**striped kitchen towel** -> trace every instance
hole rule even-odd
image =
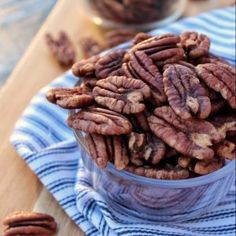
[[[77,144],[72,132],[66,124],[67,112],[47,102],[45,98],[45,94],[51,87],[72,87],[77,80],[69,71],[58,78],[39,92],[32,100],[17,123],[14,131],[11,137],[11,142],[21,156],[59,203],[66,212],[82,229],[88,235],[166,235],[190,235],[194,236],[205,235],[235,235],[236,231],[235,220],[235,188],[233,187],[221,203],[214,209],[203,216],[187,222],[167,224],[159,223],[142,224],[126,217],[121,216],[114,218],[110,213],[106,203],[101,196],[92,189],[88,179],[84,176],[84,168],[80,158],[81,151]],[[165,28],[156,30],[151,33],[156,34],[170,32],[179,33],[185,30],[195,30],[206,34],[210,37],[212,42],[211,51],[229,61],[230,63],[235,64],[235,7],[231,7],[223,9],[217,10],[202,14],[196,17],[192,17],[181,20]]]

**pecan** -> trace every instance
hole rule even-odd
[[[38,235],[51,236],[56,233],[57,227],[57,225],[54,219],[54,218],[49,215],[41,213],[19,211],[11,214],[6,217],[3,221],[3,224],[7,227],[4,231],[3,236],[8,236],[27,235]]]
[[[86,134],[85,138],[87,146],[91,156],[96,163],[99,167],[104,168],[106,167],[108,162],[112,156],[113,153],[110,153],[110,150],[109,146],[110,142],[109,142],[111,138],[110,137],[97,134]]]
[[[208,53],[210,45],[210,41],[208,37],[207,36],[203,34],[199,34],[196,32],[185,32],[180,35],[181,42],[180,40],[180,43],[182,47],[183,47],[187,54],[190,58],[197,58],[202,57],[208,55]]]
[[[215,171],[221,168],[224,164],[224,159],[216,157],[215,157],[210,161],[197,161],[193,169],[193,171],[197,174],[201,175],[205,175]]]
[[[158,138],[153,135],[147,135],[147,143],[143,151],[145,151],[144,152],[143,156],[145,160],[154,165],[158,164],[165,156],[166,151],[166,147],[164,143]]]
[[[206,121],[202,120],[194,119],[184,120],[177,116],[171,108],[167,106],[163,106],[155,109],[153,114],[148,119],[149,124],[150,128],[156,136],[163,140],[168,145],[184,155],[194,157],[201,160],[207,160],[213,158],[214,154],[214,151],[208,147],[215,143],[219,142],[221,139],[220,135],[212,124]]]
[[[105,55],[98,60],[95,65],[96,69],[96,76],[99,78],[106,78],[109,76],[122,75],[122,68],[123,59],[125,52],[125,50],[119,49]]]
[[[219,92],[232,108],[236,109],[236,93],[235,68],[229,65],[221,63],[214,64],[212,63],[208,63],[206,64],[201,64],[196,67],[196,70],[198,75],[207,85],[207,86],[216,91]]]
[[[166,101],[166,97],[164,91],[163,80],[162,75],[159,71],[157,67],[152,61],[144,52],[140,51],[135,51],[137,52],[130,53],[129,56],[129,62],[123,64],[123,70],[127,77],[144,80],[143,81],[151,88],[152,96],[157,104],[160,104]]]
[[[224,114],[226,115],[221,115],[215,116],[212,122],[213,124],[217,129],[223,140],[227,135],[227,137],[231,136],[235,136],[236,134],[236,115],[234,114]]]
[[[106,40],[109,47],[111,48],[123,43],[133,38],[137,33],[138,32],[133,30],[127,29],[117,29],[109,31],[108,31],[105,35]]]
[[[68,125],[77,130],[81,130],[85,132],[106,135],[116,135],[127,134],[131,132],[132,128],[132,126],[128,119],[123,116],[120,114],[106,109],[98,108],[90,108],[82,110],[78,112],[70,115],[68,119]]]
[[[180,156],[178,159],[178,165],[182,167],[183,168],[189,168],[191,164],[191,159],[192,161],[191,157],[185,156]]]
[[[85,76],[87,77],[82,77],[81,80],[83,81],[83,85],[89,89],[90,90],[91,90],[95,87],[98,80],[95,76]]]
[[[144,149],[147,143],[147,142],[145,134],[141,134],[133,132],[129,135],[128,147],[130,152],[130,160],[134,165],[138,166],[142,166],[144,163],[143,157]]]
[[[81,49],[85,58],[89,58],[90,57],[98,54],[102,52],[105,48],[91,36],[92,37],[87,36],[89,37],[85,37],[81,38],[79,42],[80,44]]]
[[[152,36],[148,34],[143,32],[140,32],[136,34],[132,41],[133,43],[133,45],[135,45],[139,43],[152,37]]]
[[[173,63],[178,61],[184,58],[184,52],[182,48],[177,48],[177,44],[180,40],[179,36],[172,34],[166,34],[164,35],[152,37],[139,43],[135,45],[131,48],[131,52],[136,51],[142,51],[146,53],[154,62],[161,66],[162,65],[169,63]]]
[[[187,67],[180,65],[177,64],[173,65],[169,65],[165,70],[163,75],[164,77],[163,81],[164,85],[164,89],[168,99],[170,105],[177,115],[178,115],[183,119],[188,119],[192,117],[192,116],[196,116],[201,119],[204,119],[208,117],[211,111],[211,103],[204,88],[201,85],[196,75],[192,70]]]
[[[185,169],[179,167],[175,167],[171,169],[170,168],[166,169],[168,168],[159,169],[151,167],[147,168],[143,167],[129,166],[125,169],[128,171],[137,175],[144,176],[149,178],[160,179],[174,179],[172,180],[179,179],[185,179],[189,177],[189,171]]]
[[[54,88],[48,91],[47,96],[48,101],[49,101],[58,105],[63,108],[70,109],[80,108],[88,106],[92,104],[94,100],[92,95],[88,90],[87,92],[86,87],[75,87],[73,88]]]
[[[216,153],[219,157],[224,158],[231,160],[235,159],[236,157],[236,147],[235,143],[232,142],[227,140],[225,140],[215,146],[214,149]]]
[[[143,82],[139,80],[134,79],[123,76],[112,76],[105,79],[99,80],[96,85],[96,86],[93,90],[93,94],[97,103],[112,110],[116,111],[120,113],[129,114],[133,114],[142,112],[145,108],[145,106],[142,102],[146,99],[150,97],[151,92],[149,87]]]
[[[108,161],[109,161],[113,159],[114,160],[114,164],[118,170],[124,169],[128,164],[129,162],[127,151],[124,140],[119,136],[106,136],[95,134],[87,134],[85,137],[86,143],[89,150],[91,156],[96,163],[99,167],[104,168],[107,166]]]
[[[62,32],[59,33],[59,37],[57,39],[53,38],[51,34],[47,34],[45,35],[46,41],[47,44],[52,53],[55,57],[61,66],[69,67],[70,66],[75,62],[76,52],[72,43],[66,33],[62,31]]]
[[[95,66],[96,62],[101,58],[98,56],[94,56],[87,59],[84,59],[77,62],[72,66],[72,71],[74,75],[78,77],[91,76],[95,76]]]

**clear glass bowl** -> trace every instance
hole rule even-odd
[[[138,30],[150,30],[169,23],[174,21],[182,15],[184,11],[186,6],[187,0],[150,0],[146,1],[136,0],[122,0],[124,1],[116,0],[84,0],[83,3],[86,7],[86,11],[94,23],[100,26],[103,26],[107,28],[130,28]]]
[[[227,193],[235,180],[235,160],[229,162],[222,168],[208,175],[182,180],[164,180],[152,179],[136,175],[126,171],[118,171],[111,162],[106,169],[100,169],[95,163],[89,155],[84,142],[83,133],[74,130],[75,136],[82,148],[81,156],[85,167],[85,172],[88,178],[90,178],[93,188],[103,196],[112,211],[125,213],[141,222],[153,221],[156,222],[174,222],[192,219],[214,208]]]

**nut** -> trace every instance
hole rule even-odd
[[[187,54],[190,58],[197,58],[202,57],[208,55],[208,53],[210,45],[210,41],[208,37],[207,36],[203,34],[199,34],[196,32],[185,32],[180,35],[181,42],[180,40],[180,43],[182,47],[183,47]]]
[[[115,135],[128,134],[132,131],[132,126],[128,119],[123,116],[120,114],[106,109],[98,108],[86,108],[88,109],[83,109],[76,113],[70,115],[68,119],[68,122],[69,126],[77,130],[81,130],[85,132],[106,135]]]
[[[168,179],[172,180],[179,179],[185,179],[189,177],[189,171],[185,169],[178,167],[174,167],[171,169],[164,168],[162,169],[148,167],[148,168],[143,167],[129,166],[125,169],[128,171],[137,175],[145,176],[145,177],[157,179]]]
[[[144,111],[145,107],[143,103],[144,100],[150,97],[151,94],[150,89],[145,83],[139,80],[134,79],[123,76],[112,76],[105,79],[99,80],[96,85],[97,86],[93,89],[93,93],[95,100],[98,104],[108,108],[111,110],[121,113],[128,114],[135,114]]]
[[[96,163],[99,167],[104,168],[106,167],[108,162],[112,156],[113,153],[110,153],[110,149],[109,146],[111,139],[110,137],[97,134],[86,134],[85,138],[87,146],[91,156]]]
[[[214,148],[216,153],[219,157],[227,159],[232,160],[236,158],[236,147],[235,143],[231,142],[227,140],[225,140],[215,146]]]
[[[143,32],[138,32],[140,33],[137,33],[133,39],[133,45],[135,45],[139,43],[152,37],[152,36],[148,34]]]
[[[55,233],[57,229],[57,225],[53,217],[50,216],[46,214],[31,212],[20,211],[9,214],[3,221],[3,224],[7,227],[4,231],[3,236],[7,236],[28,235],[36,235],[47,236],[51,236]]]
[[[195,116],[201,119],[204,119],[208,117],[211,111],[211,103],[204,88],[201,85],[196,75],[192,70],[185,66],[176,64],[172,65],[168,65],[163,74],[164,78],[163,81],[164,85],[164,89],[168,99],[170,105],[177,115],[184,119],[188,119]]]
[[[160,104],[166,101],[166,97],[164,92],[163,79],[162,75],[159,71],[157,67],[152,61],[145,53],[141,51],[137,51],[129,54],[129,62],[123,64],[123,70],[127,77],[144,80],[143,81],[151,88],[152,96],[157,104]]]
[[[231,107],[231,108],[236,109],[236,95],[235,70],[232,66],[221,63],[214,64],[212,63],[209,63],[205,64],[201,64],[196,67],[197,74],[206,85],[217,92],[219,92],[222,96],[228,103]]]
[[[72,71],[75,76],[80,77],[94,76],[95,78],[95,66],[96,62],[101,58],[98,56],[94,56],[87,59],[84,59],[77,62],[72,66]]]
[[[122,75],[122,65],[123,59],[125,52],[125,50],[120,49],[115,51],[114,51],[102,57],[97,61],[95,65],[96,69],[96,77],[99,78],[106,78],[109,76]]]
[[[57,39],[53,38],[51,34],[46,34],[45,36],[46,42],[48,46],[52,53],[55,57],[61,66],[67,67],[71,66],[74,62],[76,57],[76,52],[73,45],[68,36],[65,32],[61,31],[59,34],[59,36]]]
[[[189,168],[191,164],[192,158],[187,156],[180,156],[178,159],[178,165],[183,168]]]
[[[184,52],[182,48],[178,48],[177,45],[178,44],[180,40],[179,36],[172,34],[166,34],[164,35],[152,37],[146,40],[142,41],[131,48],[131,52],[138,51],[142,51],[146,53],[157,65],[161,66],[168,63],[173,63],[178,61],[184,58]]]
[[[117,30],[112,30],[107,32],[105,35],[106,40],[109,47],[111,48],[123,43],[127,41],[132,39],[137,33],[138,32],[133,30],[127,29],[115,29]]]
[[[56,104],[63,108],[68,109],[72,109],[85,107],[90,105],[93,104],[94,99],[92,95],[89,91],[87,91],[86,87],[76,87],[72,88],[54,88],[48,91],[47,96],[48,101],[52,103]]]
[[[224,159],[216,157],[214,157],[210,162],[208,161],[197,161],[194,167],[193,171],[197,174],[201,175],[205,175],[215,171],[221,168],[224,164]]]
[[[214,151],[208,147],[220,141],[221,138],[215,127],[210,123],[206,121],[196,119],[184,120],[177,116],[171,108],[167,106],[163,106],[155,109],[153,114],[148,118],[149,126],[153,133],[171,147],[184,155],[194,157],[201,160],[208,160],[214,157]]]
[[[79,40],[80,46],[82,51],[85,58],[88,58],[92,56],[97,55],[105,49],[102,45],[97,42],[91,35],[91,37],[87,36],[88,37],[84,37]]]

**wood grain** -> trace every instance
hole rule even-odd
[[[63,72],[51,56],[44,42],[44,34],[47,32],[56,33],[60,30],[65,30],[73,40],[74,43],[78,45],[78,39],[84,35],[93,35],[97,40],[102,40],[102,35],[98,28],[90,22],[86,16],[79,0],[60,0],[51,13],[47,20],[30,45],[27,51],[3,87],[0,92],[0,113],[1,117],[0,134],[0,177],[1,181],[0,188],[0,220],[7,214],[14,210],[35,210],[48,213],[55,216],[60,226],[59,235],[76,235],[78,236],[83,235],[82,231],[75,225],[58,205],[57,203],[42,185],[37,178],[20,157],[16,153],[9,142],[9,138],[15,123],[26,106],[35,93],[41,88]],[[203,10],[207,10],[213,7],[210,2],[204,1],[195,1],[186,9],[186,15],[193,15],[197,14]],[[222,5],[227,5],[230,1],[217,1]],[[78,51],[78,59],[81,55],[79,49]],[[2,226],[0,226],[0,233],[2,230]]]

